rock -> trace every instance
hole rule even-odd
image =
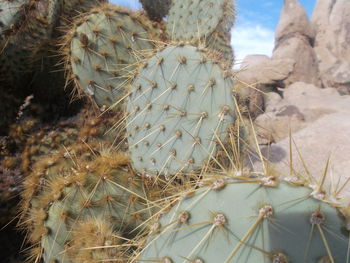
[[[285,177],[289,177],[292,170],[292,176],[299,174],[307,178],[314,177],[316,181],[312,183],[318,183],[324,172],[328,158],[330,157],[330,164],[327,171],[326,183],[325,184],[327,190],[330,185],[338,191],[343,186],[350,176],[350,150],[349,135],[346,131],[350,131],[350,118],[349,120],[350,111],[348,106],[347,112],[343,111],[323,116],[303,129],[292,135],[293,141],[292,154],[292,166],[289,159],[290,144],[289,137],[275,144],[272,144],[271,147],[263,146],[261,150],[264,155],[268,158],[279,175]],[[350,200],[350,187],[348,186],[344,188],[338,196]],[[261,163],[256,159],[253,164],[256,171],[262,171]],[[350,103],[350,97],[347,95],[347,102]],[[306,166],[305,170],[303,162]],[[294,169],[290,169],[291,165]]]
[[[287,137],[290,131],[295,132],[301,129],[306,125],[304,116],[296,106],[292,105],[286,105],[273,112],[268,112],[257,117],[254,123],[256,127],[256,131],[258,136],[258,140],[260,144],[268,144],[272,142],[276,142],[281,140]]]
[[[337,88],[341,85],[347,85],[350,89],[350,51],[349,47],[350,39],[350,1],[346,0],[318,0],[312,17],[312,22],[316,30],[315,46],[314,48],[317,55],[320,73],[320,76],[325,87],[333,87]]]
[[[314,29],[313,28],[302,5],[296,0],[284,0],[284,6],[281,13],[278,25],[276,31],[275,36],[276,42],[280,41],[285,37],[290,35],[299,34],[304,36],[310,39],[313,39],[315,35]]]
[[[290,75],[283,81],[284,85],[287,86],[295,82],[300,81],[307,83],[313,84],[317,86],[321,85],[319,78],[319,74],[316,54],[311,46],[307,37],[303,36],[299,34],[296,34],[284,39],[279,41],[275,47],[273,54],[272,59],[294,59],[295,63],[294,68]]]
[[[350,1],[346,0],[337,0],[334,5],[330,14],[328,28],[334,33],[336,46],[333,47],[336,55],[340,60],[345,61],[350,61],[350,51],[349,47],[350,39]]]
[[[259,139],[259,143],[264,144],[280,141],[289,136],[290,129],[294,133],[306,127],[311,123],[326,115],[343,112],[349,112],[350,117],[350,96],[342,96],[333,88],[321,89],[311,84],[307,84],[302,82],[296,82],[284,90],[283,95],[283,99],[277,97],[278,94],[269,95],[269,99],[265,99],[266,108],[266,112],[256,118],[255,122],[257,134]]]
[[[237,89],[241,91],[239,93],[247,102],[250,115],[254,120],[259,114],[264,112],[265,105],[264,100],[264,93],[276,90],[284,79],[286,79],[293,70],[295,62],[293,59],[270,59],[269,57],[260,55],[250,55],[245,58],[240,69],[236,75],[237,82],[236,83]]]
[[[326,29],[329,22],[329,18],[332,10],[336,1],[337,0],[318,0],[315,5],[315,7],[312,16],[311,21],[316,32],[324,31]]]
[[[273,85],[280,81],[286,79],[293,70],[295,64],[295,60],[290,58],[275,59],[271,59],[267,56],[255,55],[250,55],[245,58],[240,69],[237,73],[236,78],[246,83],[251,84],[255,83],[264,84],[269,84]]]
[[[266,55],[262,55],[257,54],[253,55],[247,55],[243,60],[240,67],[241,70],[245,70],[248,68],[253,67],[257,65],[261,64],[270,60],[270,58]]]
[[[282,99],[282,97],[277,93],[273,92],[269,92],[264,95],[265,107],[265,111],[268,112],[276,111],[276,106]]]

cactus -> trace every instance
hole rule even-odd
[[[9,35],[13,32],[19,27],[19,23],[23,18],[25,14],[25,9],[26,9],[29,2],[29,0],[5,0],[0,2],[0,42],[4,39],[5,35]]]
[[[27,79],[23,77],[33,72],[37,65],[38,61],[45,51],[45,47],[50,40],[55,25],[56,25],[59,14],[60,5],[58,0],[52,0],[48,1],[44,0],[38,1],[30,1],[27,8],[28,9],[20,22],[20,26],[16,30],[12,30],[11,34],[6,39],[6,41],[2,41],[0,57],[0,81],[14,86],[28,86]]]
[[[90,219],[82,222],[79,222],[72,233],[72,241],[69,250],[67,251],[68,257],[72,259],[72,262],[77,263],[107,261],[121,263],[125,262],[126,255],[122,253],[123,251],[118,245],[122,244],[122,239],[120,238],[120,234],[113,229],[113,225],[105,220],[98,218],[94,219]]]
[[[252,181],[232,179],[220,179],[213,181],[209,187],[199,189],[179,202],[170,212],[160,219],[159,223],[153,224],[153,231],[143,252],[135,261],[142,262],[231,262],[239,263],[264,262],[282,263],[293,262],[346,262],[349,239],[349,233],[346,229],[344,221],[330,200],[321,201],[312,197],[312,190],[302,186],[294,186],[281,181],[278,186],[273,185],[267,187],[266,180],[258,179]]]
[[[133,168],[141,174],[160,174],[168,176],[200,169],[205,163],[215,157],[217,146],[215,142],[224,141],[228,127],[236,120],[236,106],[231,95],[233,84],[230,72],[223,68],[204,51],[191,46],[178,45],[180,46],[170,46],[160,51],[148,60],[140,71],[135,77],[132,84],[132,92],[129,98],[127,108],[129,114],[126,121],[129,147]]]
[[[127,172],[127,157],[122,154],[117,154],[104,150],[97,152],[98,145],[78,146],[68,148],[64,154],[60,153],[50,157],[52,162],[46,161],[49,165],[36,186],[32,178],[25,182],[25,188],[36,187],[35,194],[25,191],[29,198],[31,195],[30,206],[26,205],[21,207],[27,207],[27,224],[30,231],[30,239],[34,244],[39,242],[43,252],[43,258],[45,262],[75,262],[64,252],[69,250],[69,246],[72,238],[71,234],[75,229],[75,225],[81,225],[86,222],[102,220],[112,224],[113,229],[126,239],[133,237],[138,231],[132,232],[138,225],[151,215],[147,207],[154,208],[148,201],[142,180]],[[38,257],[36,248],[31,252]]]
[[[141,4],[142,4],[143,8],[147,13],[148,17],[152,20],[160,22],[164,16],[165,17],[168,14],[171,3],[171,0],[140,0]]]
[[[72,76],[78,87],[94,98],[96,102],[99,106],[110,106],[124,96],[124,90],[130,74],[138,60],[143,56],[142,51],[152,49],[153,45],[148,38],[152,32],[152,26],[145,17],[140,16],[124,9],[110,5],[102,5],[91,10],[90,15],[85,15],[76,21],[76,26],[66,35],[64,52],[68,55],[68,60],[71,64]]]
[[[226,61],[227,65],[232,68],[234,61],[234,53],[233,49],[231,45],[231,34],[226,34],[218,32],[214,32],[208,41],[208,49],[219,52],[218,53],[218,55],[222,61]]]
[[[212,33],[218,30],[229,34],[234,22],[234,17],[233,4],[232,0],[221,0],[211,1],[213,0],[206,1],[196,0],[192,1],[174,0],[169,12],[168,22],[166,28],[167,32],[172,40],[181,41],[192,41],[197,42],[201,40],[205,42],[210,37]]]

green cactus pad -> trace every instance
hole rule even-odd
[[[45,262],[74,262],[65,252],[69,250],[72,233],[75,229],[76,225],[80,225],[85,221],[98,220],[107,222],[113,226],[113,230],[125,238],[130,238],[138,233],[132,230],[152,214],[148,209],[149,205],[142,180],[128,172],[126,166],[128,159],[124,154],[113,154],[106,151],[92,152],[98,145],[85,147],[80,156],[75,151],[76,147],[68,148],[58,161],[46,170],[46,175],[42,177],[35,196],[32,198],[28,221],[32,227],[30,237],[32,241],[39,238],[41,247],[43,251],[43,258]]]
[[[233,4],[232,0],[210,0],[206,1],[198,0],[173,0],[173,2],[169,12],[168,22],[166,28],[168,34],[172,40],[181,41],[192,41],[205,40],[210,37],[211,34],[219,28],[225,31],[230,31],[234,21],[233,8]]]
[[[171,0],[140,0],[141,4],[142,4],[143,8],[147,13],[148,17],[152,20],[157,21],[162,21],[162,18],[167,15],[171,4]]]
[[[136,76],[132,84],[132,92],[129,97],[127,109],[129,113],[127,120],[128,143],[133,166],[139,173],[148,174],[177,175],[175,174],[200,169],[206,161],[215,157],[217,147],[216,142],[225,140],[227,128],[236,120],[236,106],[231,94],[233,84],[230,72],[224,69],[215,61],[210,59],[206,52],[191,46],[181,46],[171,46],[159,52],[147,61],[143,68]]]
[[[79,87],[84,90],[87,94],[93,97],[98,105],[110,106],[124,96],[124,90],[132,70],[135,68],[135,64],[142,56],[142,51],[153,49],[152,43],[148,40],[147,23],[130,12],[126,10],[110,5],[103,5],[103,6],[93,9],[89,15],[85,16],[77,22],[77,27],[71,32],[72,36],[69,53],[72,70]]]
[[[314,199],[310,196],[311,190],[305,187],[290,185],[286,183],[281,183],[276,187],[268,187],[252,182],[234,180],[226,182],[222,179],[214,182],[211,187],[199,189],[190,197],[184,199],[167,214],[161,218],[158,224],[158,233],[153,233],[149,239],[145,249],[137,262],[201,262],[270,263],[293,263],[346,262],[349,239],[349,233],[344,229],[345,223],[339,216],[337,209],[331,206],[331,204]]]

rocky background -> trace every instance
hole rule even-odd
[[[296,0],[284,0],[284,5],[275,34],[275,46],[271,57],[260,55],[250,55],[245,58],[237,74],[238,85],[243,86],[249,84],[251,88],[245,95],[249,103],[249,111],[254,123],[262,153],[269,159],[276,168],[287,176],[293,173],[309,173],[320,177],[324,172],[331,173],[336,183],[345,182],[350,175],[350,141],[349,137],[350,133],[350,0],[318,0],[311,19],[308,18],[302,5]],[[261,169],[261,164],[252,157],[252,164],[257,169]],[[290,144],[293,148],[290,154]],[[326,167],[328,159],[330,164]]]

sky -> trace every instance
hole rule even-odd
[[[247,54],[261,54],[271,56],[274,45],[274,34],[278,21],[281,10],[283,6],[283,0],[236,0],[236,10],[237,16],[236,23],[233,29],[231,42],[235,50],[236,62],[238,64]],[[138,0],[109,0],[113,3],[126,6],[135,9],[140,8]],[[316,0],[298,0],[304,7],[309,17],[311,17]]]

